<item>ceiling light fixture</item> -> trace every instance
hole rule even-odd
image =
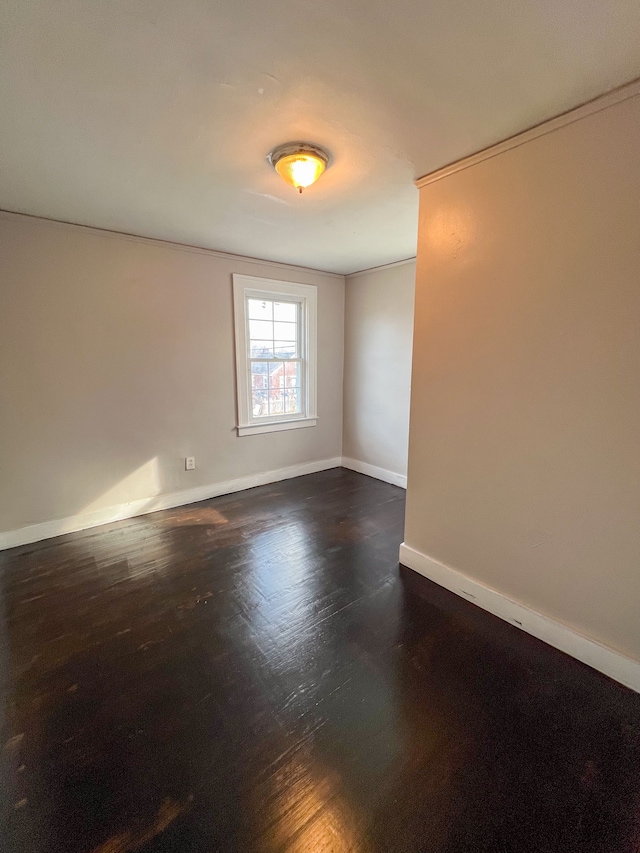
[[[285,182],[302,192],[303,188],[310,186],[318,180],[329,164],[329,154],[319,146],[307,143],[289,143],[276,147],[268,156],[268,160]]]

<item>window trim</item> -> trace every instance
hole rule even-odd
[[[237,274],[233,274],[234,323],[235,333],[237,420],[236,428],[239,436],[264,433],[316,426],[317,420],[317,286]],[[286,301],[297,301],[302,305],[300,356],[302,368],[302,391],[303,413],[295,416],[287,414],[257,419],[252,417],[251,396],[251,376],[247,329],[248,319],[247,309],[247,298],[262,298],[275,301],[279,296]]]

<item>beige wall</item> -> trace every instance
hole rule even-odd
[[[638,660],[640,652],[640,97],[635,97],[428,185],[421,192],[406,532],[406,544]]]
[[[3,264],[0,291],[0,532],[135,500],[341,455],[344,277],[224,257],[5,214],[0,218],[0,255]],[[231,274],[235,272],[318,285],[318,423],[317,427],[238,438],[236,430]],[[196,456],[197,470],[184,472],[184,456]]]
[[[345,311],[344,420],[343,437],[344,456],[406,477],[414,294],[416,263],[411,261],[404,264],[375,270],[347,277]]]

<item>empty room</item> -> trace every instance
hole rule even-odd
[[[640,6],[636,0],[428,0],[291,1],[173,0],[5,0],[0,9],[0,851],[31,853],[640,853]]]

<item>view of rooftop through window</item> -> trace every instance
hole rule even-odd
[[[301,400],[300,325],[300,304],[295,302],[251,298],[247,299],[249,335],[249,357],[251,365],[251,380],[253,417],[267,417],[276,415],[297,414],[302,413]]]

